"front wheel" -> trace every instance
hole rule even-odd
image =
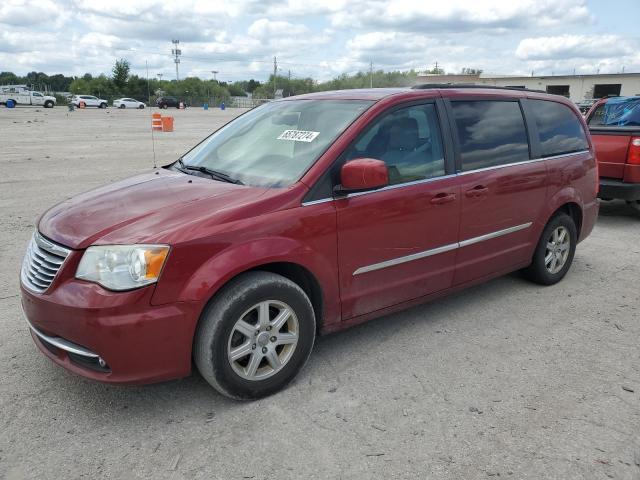
[[[104,109],[108,108],[107,107],[107,104],[105,103],[101,103],[99,106],[99,108]]]
[[[270,272],[255,271],[243,274],[234,279],[218,293],[205,310],[199,322],[194,341],[194,360],[202,376],[220,393],[235,399],[254,399],[269,395],[285,387],[296,375],[307,361],[313,346],[316,331],[314,311],[308,297],[298,285],[284,277]]]
[[[138,109],[139,107],[139,109],[143,109],[146,107],[143,105],[139,105]]]
[[[125,109],[126,107],[126,105],[122,104],[117,108],[121,109]]]
[[[52,108],[54,107],[54,103],[51,101],[47,101],[44,103],[44,107],[47,108]]]
[[[572,263],[577,243],[577,229],[573,218],[566,214],[560,213],[553,217],[546,226],[541,236],[533,256],[531,265],[523,270],[526,277],[532,281],[544,285],[552,285],[562,280],[568,271]]]

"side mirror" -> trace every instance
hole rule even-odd
[[[388,185],[388,170],[385,162],[380,160],[367,158],[360,158],[349,161],[342,166],[340,176],[340,185],[336,187],[335,191],[339,194],[377,189]]]

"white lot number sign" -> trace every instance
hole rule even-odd
[[[286,130],[276,139],[283,140],[295,141],[304,142],[311,142],[318,136],[320,132],[309,131],[295,130]]]

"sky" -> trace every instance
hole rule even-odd
[[[72,75],[109,73],[116,59],[123,58],[130,62],[133,72],[145,77],[147,64],[150,77],[161,74],[163,79],[175,79],[175,65],[171,57],[172,39],[179,39],[181,51],[180,77],[193,76],[212,79],[214,70],[218,80],[231,81],[249,79],[265,80],[273,70],[273,56],[277,58],[279,74],[327,80],[341,74],[368,70],[372,61],[374,70],[432,69],[436,63],[448,73],[458,73],[463,67],[481,69],[487,74],[513,75],[587,73],[640,72],[640,39],[637,27],[640,10],[640,0],[448,0],[444,1],[410,0],[10,0],[3,0],[0,6],[0,70],[23,75],[31,70]]]

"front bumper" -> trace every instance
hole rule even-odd
[[[599,198],[604,199],[618,199],[630,201],[640,200],[640,183],[627,183],[620,180],[605,178],[601,178],[600,181]]]
[[[150,302],[154,286],[128,292],[110,292],[95,284],[72,279],[60,283],[49,293],[42,294],[34,293],[22,286],[22,307],[36,345],[53,362],[79,375],[103,382],[117,384],[139,384],[150,383],[188,376],[191,370],[191,353],[193,336],[201,308],[200,303],[186,302],[153,307]]]

